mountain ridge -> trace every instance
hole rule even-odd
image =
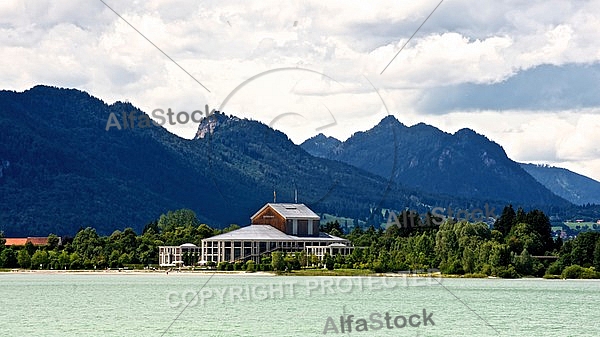
[[[464,128],[452,134],[447,133],[432,126],[422,123],[407,127],[392,116],[388,116],[370,130],[356,133],[346,140],[335,146],[336,152],[315,152],[315,137],[307,140],[300,145],[314,155],[324,156],[347,163],[384,177],[389,177],[399,184],[421,191],[431,191],[463,197],[490,199],[496,198],[507,203],[520,204],[564,204],[568,202],[547,189],[507,156],[503,148],[496,143],[470,129]]]

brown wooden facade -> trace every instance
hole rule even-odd
[[[315,237],[319,236],[319,229],[320,221],[318,219],[308,219],[301,217],[293,217],[287,218],[283,216],[269,205],[267,205],[263,210],[254,215],[251,219],[251,224],[268,225],[272,226],[288,235],[293,235],[305,237]]]
[[[281,215],[270,207],[266,207],[264,210],[251,219],[251,224],[270,225],[283,232],[286,233],[286,219]]]

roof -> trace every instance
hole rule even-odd
[[[6,238],[5,246],[23,246],[26,244],[27,240],[27,238]]]
[[[262,211],[269,207],[286,219],[309,219],[318,220],[321,218],[304,204],[278,203],[268,203],[264,206],[250,218],[253,219],[259,215]]]
[[[34,246],[41,246],[48,245],[48,237],[29,237],[25,238],[6,238],[5,246],[24,246],[27,242],[31,242]],[[59,241],[60,243],[60,239],[59,237]]]
[[[257,225],[253,224],[230,232],[203,239],[203,241],[218,241],[223,240],[227,241],[248,240],[277,241],[329,241],[333,242],[348,241],[345,239],[341,238],[324,233],[320,233],[319,237],[300,237],[286,234],[283,232],[269,225]]]
[[[197,246],[191,243],[186,243],[184,244],[183,244],[179,247],[184,248],[198,248]]]
[[[48,243],[48,237],[29,237],[26,239],[34,245],[34,246],[38,246],[47,245]]]

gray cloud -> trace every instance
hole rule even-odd
[[[600,96],[597,91],[600,86],[600,63],[592,64],[566,64],[561,66],[549,65],[542,65],[519,72],[513,76],[499,83],[487,84],[480,84],[466,83],[455,85],[438,87],[424,91],[422,97],[418,102],[419,109],[426,113],[441,114],[453,111],[488,110],[555,110],[600,107]]]

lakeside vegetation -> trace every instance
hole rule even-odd
[[[274,252],[262,258],[260,263],[248,262],[209,264],[210,268],[226,271],[272,271],[294,275],[341,275],[352,276],[401,271],[419,271],[438,268],[443,275],[462,275],[466,277],[489,277],[514,278],[526,276],[553,278],[600,278],[600,232],[583,232],[571,241],[552,240],[550,223],[547,216],[539,210],[526,211],[506,206],[492,230],[484,223],[459,222],[448,220],[439,226],[425,226],[418,216],[404,223],[409,217],[399,216],[397,223],[385,229],[377,229],[372,226],[367,229],[355,228],[345,236],[338,222],[331,222],[320,229],[333,235],[347,237],[357,248],[349,255],[326,256],[322,262],[315,256],[308,256],[303,252],[293,253]],[[235,224],[220,231],[200,222],[193,211],[183,209],[164,214],[157,220],[145,226],[142,234],[138,235],[130,228],[115,231],[109,236],[99,236],[94,228],[82,228],[72,239],[66,239],[63,245],[59,245],[60,239],[55,235],[50,235],[47,246],[36,247],[29,243],[22,247],[4,247],[4,240],[0,235],[0,268],[50,269],[55,270],[88,270],[112,268],[134,268],[155,267],[158,260],[158,246],[191,243],[200,246],[202,239],[240,228]],[[187,265],[193,264],[194,256],[183,256]]]

